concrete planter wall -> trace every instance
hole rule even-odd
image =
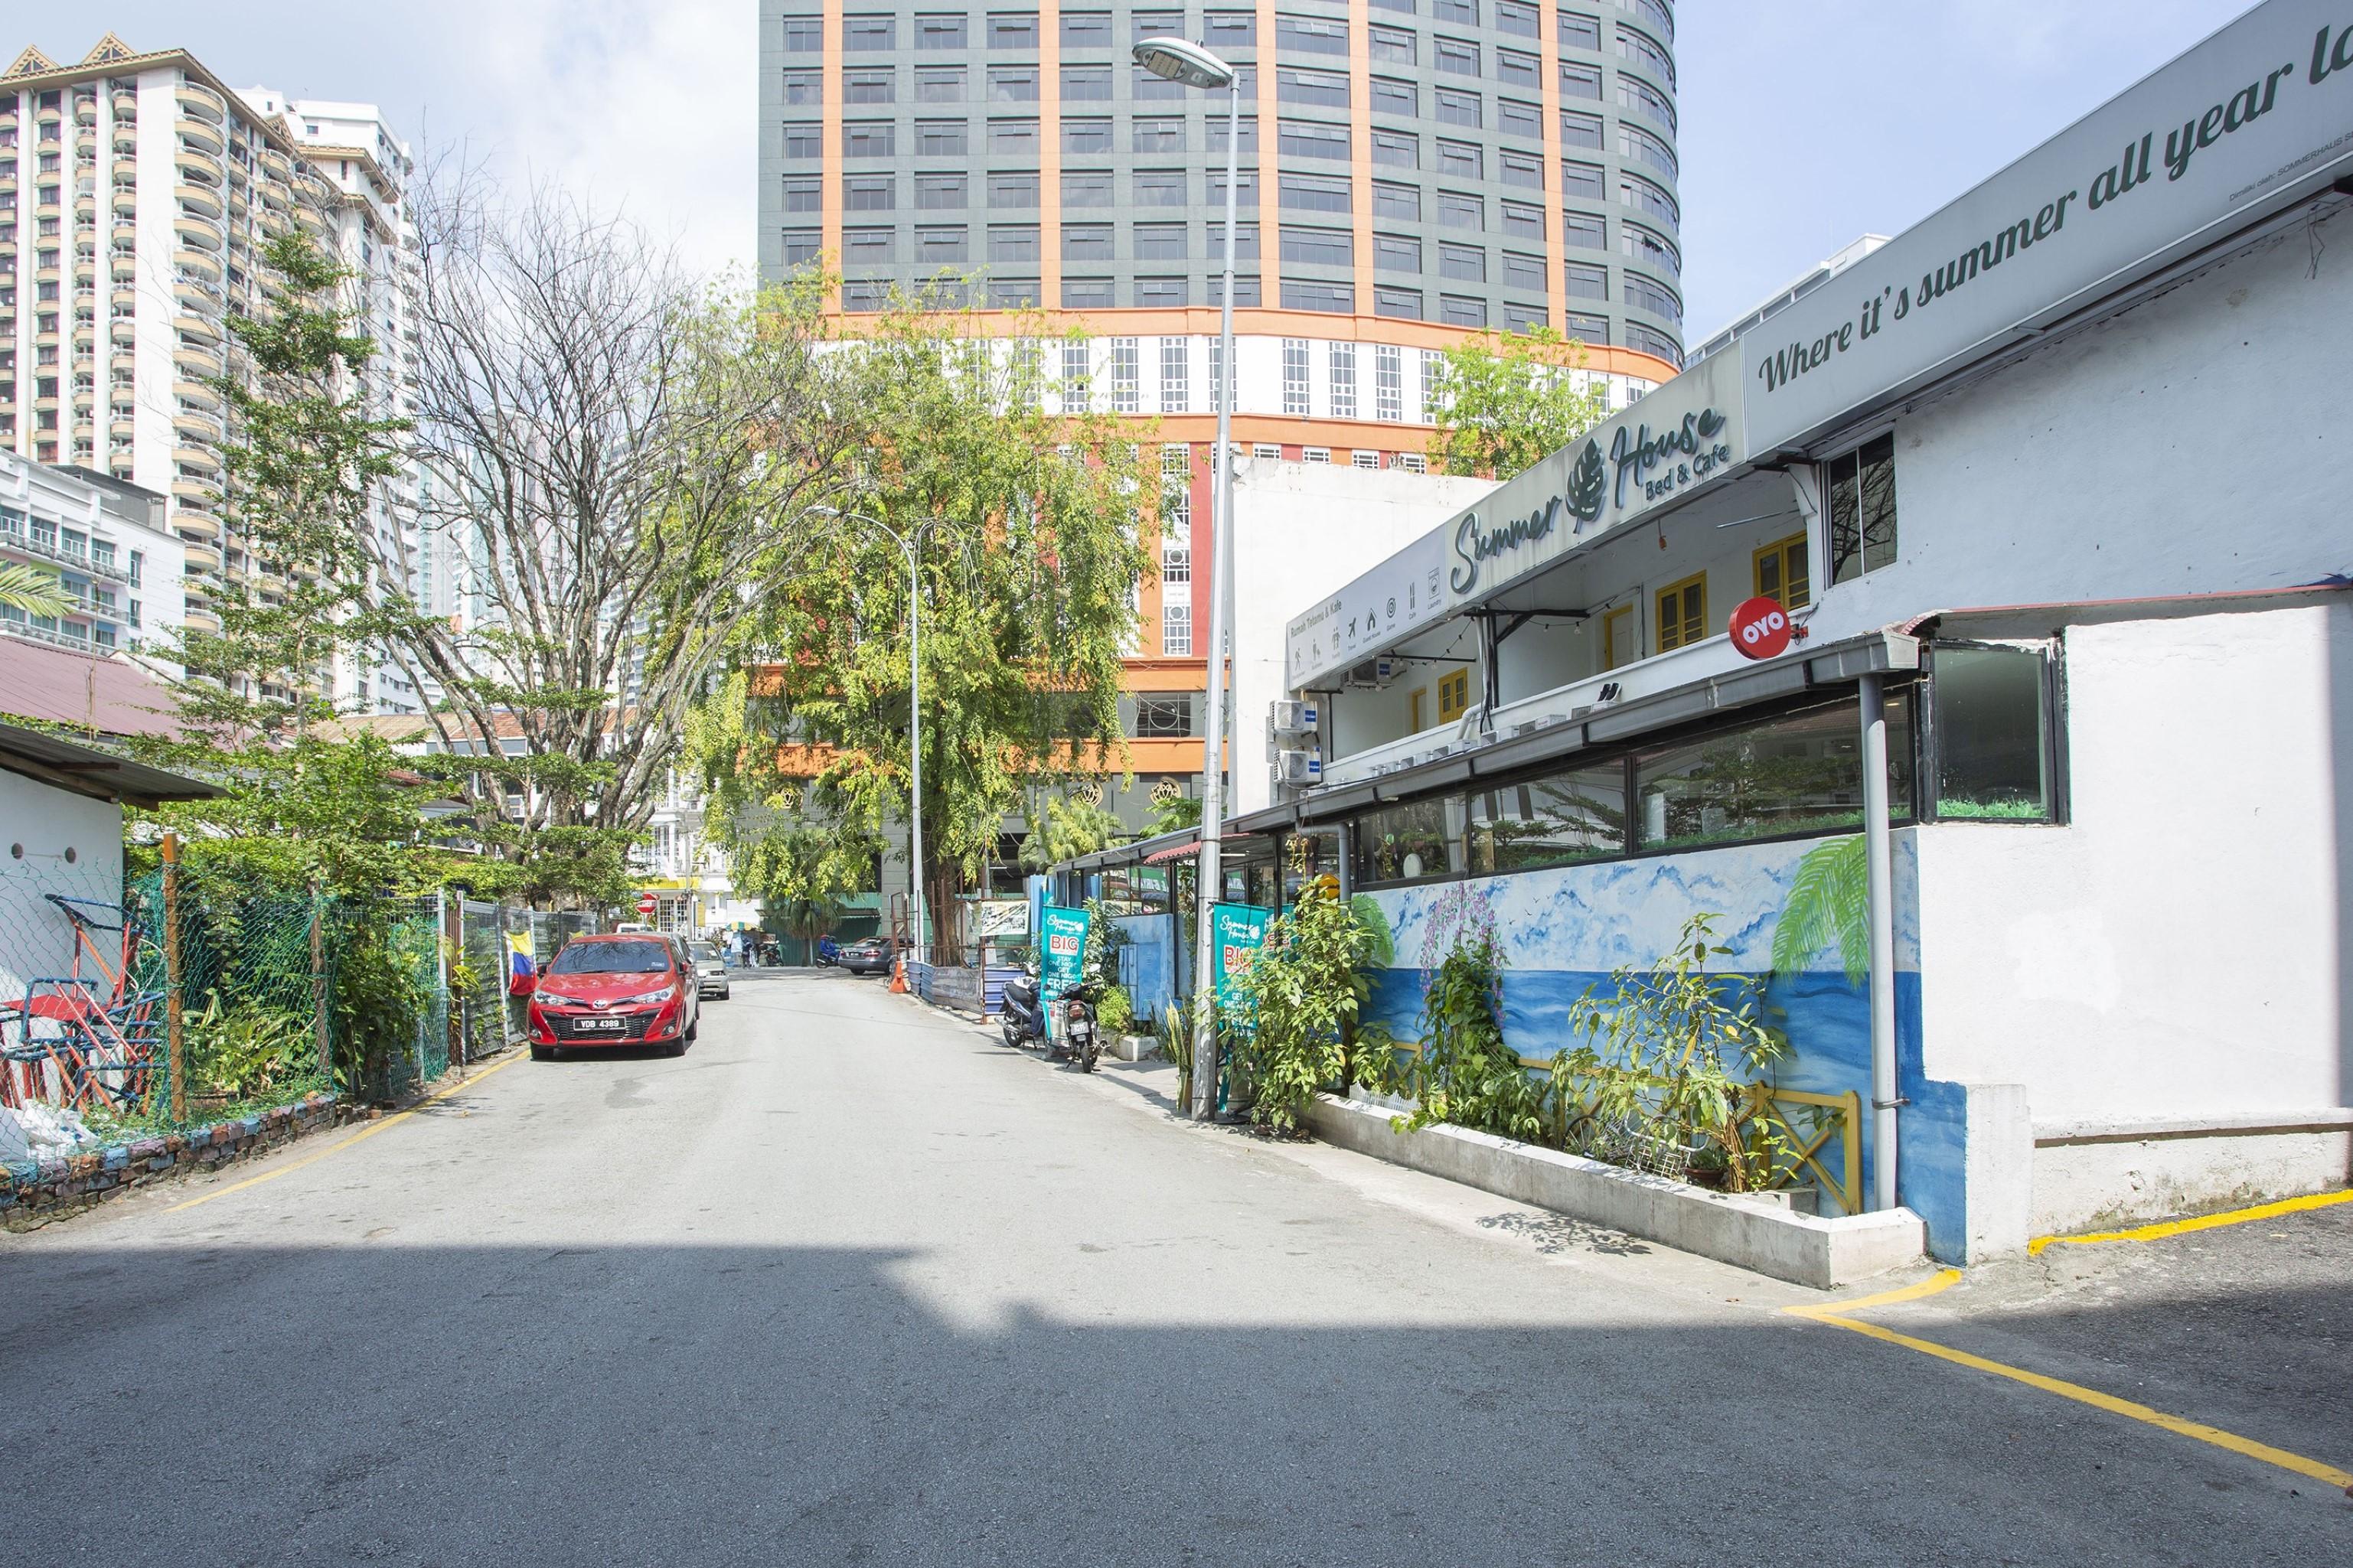
[[[322,1091],[293,1104],[179,1133],[160,1135],[89,1151],[68,1157],[0,1169],[0,1226],[17,1228],[41,1224],[179,1173],[213,1168],[333,1123],[337,1104],[335,1097]]]
[[[1391,1126],[1392,1109],[1322,1094],[1305,1111],[1305,1122],[1320,1138],[1363,1153],[1797,1284],[1826,1289],[1862,1280],[1922,1258],[1926,1245],[1925,1222],[1908,1208],[1832,1219],[1795,1213],[1777,1203],[1710,1192],[1689,1184],[1444,1124],[1399,1132]]]

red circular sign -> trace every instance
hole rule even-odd
[[[658,900],[651,893],[640,896],[637,908],[641,914],[650,915],[658,909]]]
[[[1760,595],[1744,601],[1732,611],[1728,628],[1733,646],[1743,657],[1752,659],[1767,659],[1779,655],[1788,649],[1793,630],[1788,614],[1775,598]]]

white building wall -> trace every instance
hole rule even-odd
[[[1303,604],[1339,587],[1493,487],[1485,479],[1245,458],[1235,468],[1234,640],[1231,696],[1236,733],[1231,811],[1237,815],[1269,805],[1273,799],[1265,726],[1271,703],[1284,697],[1283,660],[1285,627]]]
[[[84,797],[0,768],[0,996],[21,1003],[29,979],[71,973],[76,944],[71,925],[46,896],[120,900],[122,884],[122,823],[120,805]]]

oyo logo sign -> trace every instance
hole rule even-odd
[[[1744,601],[1732,611],[1728,629],[1733,647],[1744,657],[1756,661],[1776,657],[1788,650],[1792,638],[1792,625],[1786,611],[1776,599],[1760,595]]]

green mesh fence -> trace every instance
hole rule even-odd
[[[115,868],[53,856],[17,855],[0,864],[0,1106],[69,1108],[102,1133],[163,1131],[295,1100],[323,1088],[366,1101],[397,1098],[521,1037],[523,1003],[507,995],[507,931],[530,930],[543,966],[565,939],[593,926],[588,917],[543,914],[444,897],[376,901],[317,898],[183,869],[176,900],[178,994],[183,1006],[181,1112],[174,1116],[167,1025],[166,902],[162,871],[122,879]]]

